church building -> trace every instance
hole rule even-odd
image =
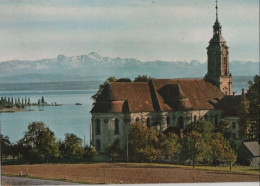
[[[238,96],[232,93],[232,77],[229,71],[229,49],[222,35],[222,27],[218,21],[217,4],[216,6],[216,20],[213,27],[213,36],[207,48],[208,62],[208,69],[204,79],[153,79],[148,82],[110,82],[106,85],[101,93],[97,98],[91,111],[92,117],[92,145],[102,154],[107,146],[117,140],[121,149],[126,150],[128,133],[132,123],[139,122],[145,123],[149,127],[154,126],[158,131],[163,131],[170,127],[178,127],[180,130],[190,123],[199,120],[206,120],[217,126],[219,122],[222,118],[229,120],[232,126],[230,128],[231,136],[234,140],[238,138],[238,106],[242,95]]]

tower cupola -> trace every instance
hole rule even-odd
[[[231,95],[232,93],[232,79],[231,74],[229,71],[229,48],[226,43],[225,39],[222,36],[222,27],[218,19],[218,1],[216,0],[216,20],[213,26],[213,36],[209,43],[209,46],[207,47],[208,61],[208,71],[205,77],[205,79],[221,89],[221,91],[227,95]]]

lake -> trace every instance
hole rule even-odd
[[[11,142],[15,143],[15,142],[23,137],[24,133],[27,129],[28,124],[34,121],[44,122],[55,134],[57,139],[64,139],[64,133],[74,133],[83,140],[85,135],[86,144],[89,144],[90,138],[90,131],[91,117],[90,110],[91,110],[93,101],[91,97],[97,90],[102,81],[77,81],[73,82],[68,82],[24,83],[0,83],[0,97],[2,96],[18,98],[30,97],[31,102],[35,102],[43,96],[48,103],[54,103],[63,104],[60,106],[46,106],[40,107],[36,106],[28,107],[27,108],[35,111],[8,113],[0,113],[1,134],[9,136]],[[247,88],[247,81],[252,79],[254,77],[233,77],[233,91],[240,93],[242,88]],[[74,105],[78,102],[83,104],[81,105]]]

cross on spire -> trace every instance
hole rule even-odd
[[[215,6],[216,10],[216,19],[218,22],[218,3],[217,5],[218,1],[219,0],[216,0],[216,8]]]

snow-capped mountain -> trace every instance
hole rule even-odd
[[[0,82],[16,82],[49,81],[64,81],[96,79],[103,80],[110,76],[134,78],[138,75],[145,74],[157,78],[167,78],[190,77],[203,77],[207,70],[207,63],[201,63],[193,59],[190,63],[186,61],[159,61],[161,60],[145,62],[132,58],[118,58],[103,57],[96,52],[92,52],[87,55],[75,56],[71,57],[63,55],[58,55],[57,58],[51,59],[45,59],[33,61],[19,60],[6,61],[0,63]],[[258,74],[259,64],[254,62],[246,62],[232,61],[230,64],[230,70],[233,76],[251,76]]]

